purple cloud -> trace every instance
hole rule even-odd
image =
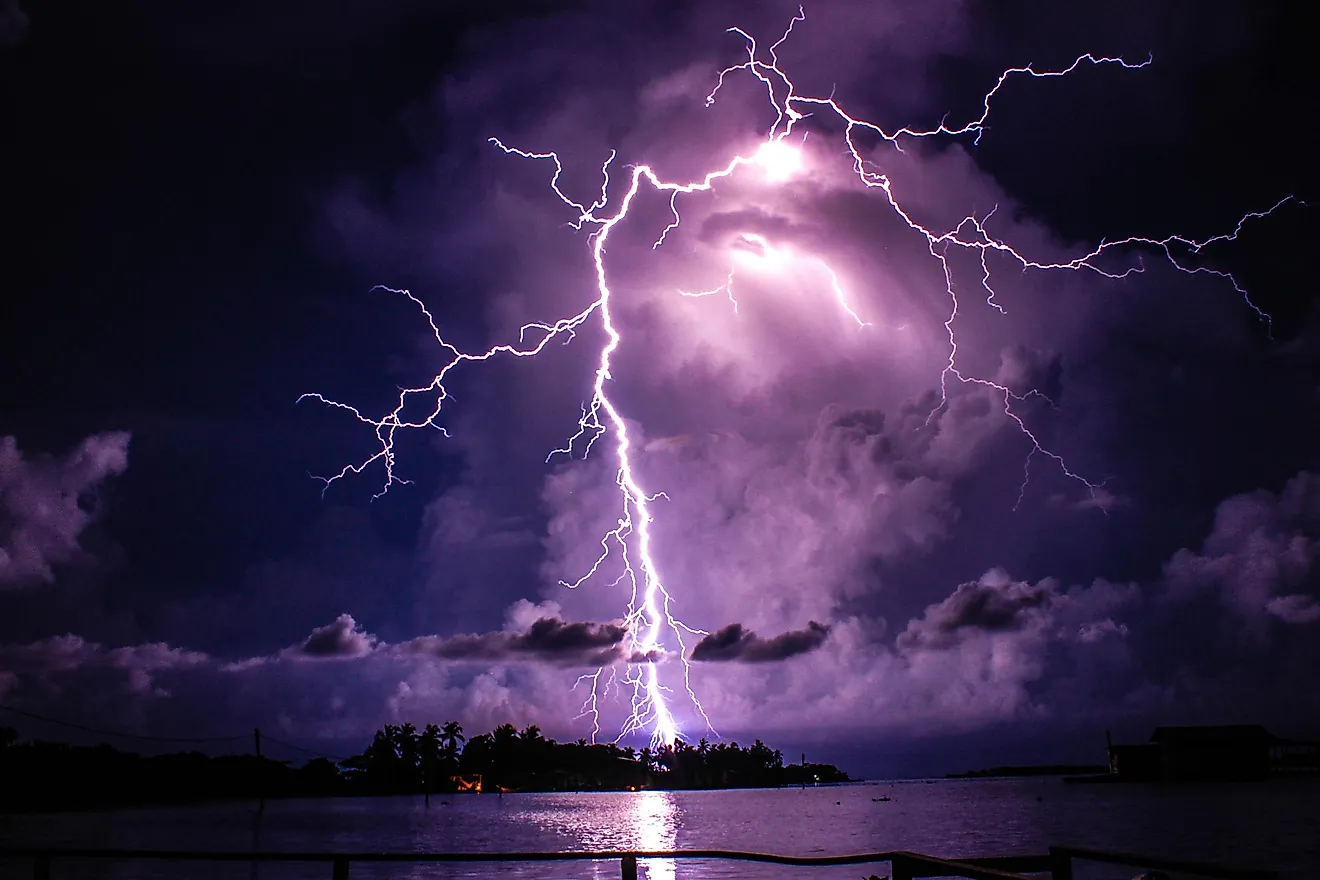
[[[551,617],[543,617],[536,620],[523,632],[504,631],[478,634],[463,634],[444,637],[428,636],[413,639],[398,646],[403,651],[428,655],[444,660],[502,662],[540,661],[562,666],[603,666],[626,659],[630,662],[647,659],[625,654],[622,643],[629,630],[620,624],[576,621],[571,622]]]
[[[379,642],[374,636],[361,630],[358,624],[350,614],[343,614],[330,624],[314,629],[304,642],[292,650],[293,654],[311,658],[324,659],[361,657],[375,649]]]
[[[1217,507],[1213,528],[1198,552],[1184,548],[1175,553],[1165,567],[1169,601],[1185,602],[1207,595],[1241,619],[1259,625],[1268,617],[1294,624],[1312,622],[1316,613],[1315,574],[1320,565],[1320,476],[1305,472],[1294,476],[1278,494],[1260,490],[1228,498]]]
[[[1055,586],[1048,582],[1034,585],[1010,580],[1003,572],[991,571],[977,581],[960,585],[948,598],[928,608],[920,619],[911,621],[895,642],[902,650],[946,649],[957,644],[961,639],[983,633],[1017,632],[1023,630],[1048,612],[1056,594]]]
[[[1287,623],[1296,624],[1308,624],[1320,621],[1320,604],[1314,597],[1300,594],[1292,594],[1284,596],[1276,597],[1267,602],[1266,609],[1270,614]]]
[[[1185,594],[1184,550],[1165,567],[1170,576],[1143,584],[1094,583],[1065,587],[1054,578],[1026,583],[995,569],[931,602],[891,638],[883,620],[835,614],[832,620],[762,639],[746,624],[724,626],[692,647],[692,680],[707,710],[725,719],[728,729],[780,730],[799,725],[805,707],[822,724],[854,725],[909,734],[970,730],[993,723],[1061,718],[1096,724],[1204,712],[1240,718],[1276,706],[1315,655],[1298,626],[1316,621],[1316,600],[1306,591],[1285,592],[1270,582],[1267,605],[1249,612],[1214,590]],[[0,687],[7,702],[73,718],[69,703],[100,706],[126,726],[168,711],[185,717],[214,718],[217,705],[231,718],[285,717],[285,735],[315,737],[327,730],[363,737],[383,720],[413,720],[438,713],[489,726],[511,717],[534,721],[556,736],[572,735],[571,718],[582,700],[564,682],[562,668],[664,658],[625,658],[626,629],[617,623],[569,622],[555,603],[518,603],[510,610],[505,631],[425,636],[392,645],[379,642],[345,614],[277,656],[222,663],[200,653],[158,643],[110,648],[69,635],[0,648]],[[1226,500],[1204,548],[1213,559],[1248,546],[1260,528],[1281,529],[1286,545],[1311,533],[1314,482],[1303,474],[1279,493],[1251,493]],[[1284,652],[1267,656],[1267,645],[1233,637],[1243,626],[1274,619]],[[1240,629],[1209,628],[1192,610],[1211,599]],[[309,657],[341,657],[353,670],[346,677],[340,664],[295,662]],[[1289,710],[1306,714],[1316,701],[1293,694]],[[1169,640],[1169,627],[1178,626],[1186,638]],[[1273,671],[1268,683],[1262,684],[1261,669]],[[1213,567],[1218,577],[1237,569]],[[793,664],[769,661],[795,655]]]
[[[116,694],[168,696],[171,691],[155,681],[161,675],[214,668],[212,659],[203,653],[182,649],[158,642],[110,648],[68,633],[20,645],[0,645],[0,670],[7,674],[0,682],[0,698],[55,699],[75,705],[93,691],[99,703]]]
[[[810,620],[806,629],[785,632],[769,638],[763,638],[745,628],[739,623],[730,624],[701,638],[691,650],[690,659],[700,662],[726,662],[763,663],[779,661],[805,654],[818,649],[823,645],[830,632],[830,627]]]
[[[127,467],[129,433],[112,432],[89,436],[64,457],[24,458],[14,437],[0,437],[0,589],[53,582],[56,567],[73,562],[81,556],[80,534],[95,519],[95,492],[108,477],[123,473]]]

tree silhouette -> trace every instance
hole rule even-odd
[[[400,785],[403,790],[417,790],[422,780],[422,766],[420,740],[415,727],[412,723],[406,723],[394,729],[394,745],[399,758]]]
[[[457,721],[449,721],[444,724],[440,734],[446,757],[452,761],[456,767],[461,745],[467,739],[463,734],[463,727]]]
[[[418,743],[422,771],[424,792],[429,793],[440,790],[442,779],[449,776],[441,728],[433,723],[428,723],[419,738]]]

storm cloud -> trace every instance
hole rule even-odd
[[[480,633],[418,636],[396,644],[386,643],[364,629],[349,613],[342,614],[329,624],[315,628],[304,641],[281,652],[280,657],[295,660],[348,660],[364,658],[374,653],[387,654],[406,660],[429,659],[453,662],[508,663],[542,663],[557,666],[604,666],[619,662],[663,662],[664,651],[629,652],[624,644],[629,630],[621,624],[563,620],[556,616],[534,616],[538,612],[557,613],[558,607],[552,603],[540,606],[521,603],[511,610],[507,627],[502,630]],[[267,662],[273,658],[256,657],[236,664]]]
[[[160,643],[149,643],[111,647],[68,634],[38,640],[24,645],[0,645],[0,701],[17,701],[29,705],[44,706],[52,700],[66,708],[80,701],[103,707],[118,695],[160,699],[169,697],[173,691],[169,684],[180,672],[214,670],[213,660],[205,654]]]
[[[107,478],[123,473],[127,467],[129,436],[125,431],[91,435],[62,457],[50,456],[24,457],[14,436],[0,437],[0,589],[53,582],[57,566],[78,561],[82,553],[78,537],[97,515],[96,492]]]
[[[350,614],[343,614],[330,624],[314,629],[304,642],[295,649],[295,653],[314,658],[349,658],[363,656],[375,648],[379,641],[371,634],[363,632]]]
[[[993,236],[1043,264],[1065,264],[1126,234],[1212,236],[1301,187],[1293,170],[1314,168],[1303,139],[1206,137],[1260,125],[1263,76],[1301,57],[1255,53],[1239,10],[1209,8],[1193,30],[1138,3],[1080,5],[1026,22],[992,3],[842,0],[811,9],[775,51],[796,84],[890,130],[974,120],[1001,71],[1030,61],[1059,70],[1083,52],[1159,61],[1138,70],[1083,65],[1076,76],[1005,80],[981,137],[903,138],[901,151],[853,129],[862,168],[886,181],[865,187],[827,111],[800,122],[801,173],[775,181],[750,165],[674,202],[643,183],[603,254],[613,330],[602,329],[591,227],[550,188],[592,205],[611,155],[608,215],[640,163],[669,180],[694,180],[756,146],[776,119],[762,80],[735,71],[707,107],[720,70],[747,58],[738,25],[768,47],[798,11],[798,3],[579,3],[531,11],[334,0],[335,16],[250,3],[203,22],[185,8],[155,10],[104,46],[147,45],[127,66],[110,50],[86,63],[118,85],[88,95],[136,94],[147,75],[170,84],[171,100],[111,125],[104,176],[64,191],[87,225],[49,222],[51,182],[70,178],[43,107],[73,106],[69,119],[102,118],[72,87],[14,108],[34,173],[24,214],[43,230],[15,254],[79,253],[23,300],[0,352],[16,382],[0,462],[0,693],[17,707],[141,731],[270,729],[312,741],[368,737],[379,723],[454,718],[477,729],[508,721],[572,739],[597,729],[580,715],[592,669],[653,661],[685,735],[710,723],[724,734],[918,737],[1018,723],[1044,729],[1232,717],[1320,728],[1320,703],[1297,686],[1318,665],[1320,492],[1313,438],[1318,323],[1288,292],[1312,288],[1313,268],[1288,241],[1309,214],[1292,204],[1187,258],[1214,271],[1180,274],[1157,248],[1115,247],[1099,273],[1027,269],[1003,252],[955,246]],[[582,314],[587,320],[533,358],[493,356],[447,369],[440,431],[386,430],[399,445],[376,458],[381,430],[342,411],[288,401],[318,390],[380,418],[404,387],[427,387],[452,353],[533,340],[524,323]],[[134,22],[34,16],[0,0],[0,36],[37,90],[65,83],[67,35]],[[614,332],[607,387],[628,432],[633,479],[649,498],[648,572],[641,572],[640,512],[621,501],[614,429],[565,455]],[[679,626],[642,657],[624,623],[658,589]],[[126,548],[112,575],[81,576],[107,539]],[[601,692],[600,731],[618,730],[633,706]],[[70,321],[81,320],[57,358],[31,343]],[[67,455],[35,456],[55,436],[89,437]],[[491,146],[490,137],[558,160],[524,159]],[[224,273],[197,273],[216,252],[231,255]],[[438,402],[416,396],[404,418],[425,417]],[[1250,303],[1217,271],[1239,267]],[[123,307],[122,290],[140,291],[141,314]],[[198,73],[198,54],[235,76]],[[346,92],[343,57],[364,72]],[[331,487],[302,477],[344,469]],[[934,247],[908,220],[947,236]],[[235,146],[229,131],[270,133]],[[409,288],[419,304],[372,285]]]
[[[1053,586],[1049,583],[1033,585],[1012,581],[1003,571],[991,571],[976,582],[960,585],[947,599],[930,607],[920,619],[911,621],[896,640],[900,649],[945,648],[953,646],[965,635],[1019,631],[1028,626],[1034,617],[1047,612],[1055,596]]]
[[[622,643],[628,634],[627,628],[615,623],[571,622],[549,617],[536,619],[525,632],[501,632],[420,637],[399,645],[399,650],[432,656],[443,660],[499,662],[541,661],[567,667],[584,666],[604,666],[623,660],[633,659],[626,653]]]
[[[1216,509],[1213,528],[1198,551],[1180,549],[1164,567],[1172,601],[1185,601],[1212,596],[1223,608],[1251,621],[1267,615],[1291,624],[1305,624],[1320,620],[1320,608],[1317,604],[1315,575],[1320,566],[1320,476],[1304,471],[1291,478],[1279,493],[1255,491],[1224,500]]]
[[[769,638],[763,638],[745,628],[739,623],[730,624],[702,637],[691,650],[690,657],[693,661],[759,663],[781,661],[817,650],[823,645],[830,632],[830,627],[811,620],[805,629],[785,632]]]
[[[1259,582],[1276,607],[1244,607],[1213,588],[1187,593],[1180,562],[1209,550],[1221,558],[1244,541],[1223,541],[1230,530],[1239,539],[1254,532],[1217,527],[1197,551],[1179,550],[1165,563],[1166,574],[1144,583],[1023,581],[998,568],[944,592],[891,636],[882,618],[848,616],[763,638],[739,622],[720,628],[691,647],[692,679],[708,711],[763,732],[794,728],[807,705],[819,724],[856,725],[902,737],[973,730],[986,724],[1068,722],[1116,726],[1176,712],[1179,717],[1250,718],[1284,697],[1290,681],[1304,679],[1316,657],[1307,602],[1316,602],[1314,588],[1279,570]],[[567,622],[555,604],[521,602],[509,612],[506,630],[476,634],[423,636],[392,644],[379,641],[344,614],[278,655],[228,661],[162,642],[111,647],[68,635],[0,647],[0,688],[6,701],[39,712],[59,713],[74,696],[126,729],[171,717],[206,717],[207,706],[219,700],[235,717],[257,719],[280,706],[292,732],[314,737],[321,728],[364,737],[380,722],[439,712],[489,726],[509,717],[529,718],[555,732],[582,701],[557,684],[566,669],[642,660],[625,656],[627,631],[617,623]],[[1222,521],[1239,523],[1245,506],[1293,540],[1318,534],[1296,520],[1314,498],[1314,481],[1303,473],[1278,493],[1247,493],[1221,502]],[[1293,695],[1285,722],[1319,709],[1314,698]],[[1252,668],[1272,670],[1269,683],[1247,673]],[[1178,626],[1185,637],[1169,639],[1169,626]]]

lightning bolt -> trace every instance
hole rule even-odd
[[[1101,486],[1071,469],[1061,455],[1043,445],[1015,406],[1031,397],[1045,397],[1037,389],[1018,394],[1003,383],[961,369],[955,325],[961,309],[950,254],[960,251],[975,254],[982,270],[979,284],[989,308],[1006,313],[996,296],[988,257],[999,254],[1026,270],[1085,270],[1116,281],[1144,271],[1141,263],[1121,269],[1106,269],[1098,260],[1111,251],[1144,247],[1161,252],[1170,265],[1187,274],[1209,274],[1229,283],[1268,328],[1271,320],[1231,273],[1188,262],[1212,244],[1235,240],[1247,222],[1267,217],[1292,197],[1286,197],[1266,210],[1245,214],[1231,232],[1200,240],[1177,235],[1157,238],[1135,236],[1101,243],[1088,252],[1066,261],[1037,261],[989,232],[994,209],[982,217],[969,216],[944,231],[921,224],[901,203],[885,170],[864,154],[856,139],[863,132],[902,154],[902,140],[972,136],[974,146],[984,134],[994,98],[1013,79],[1063,77],[1085,65],[1140,69],[1153,62],[1083,54],[1064,69],[1039,71],[1031,64],[1004,70],[983,97],[980,116],[956,127],[943,120],[933,128],[902,127],[891,131],[848,114],[833,96],[802,96],[782,69],[776,52],[806,18],[801,8],[763,57],[755,38],[739,27],[727,29],[745,42],[746,59],[720,71],[705,105],[713,106],[728,77],[745,71],[763,85],[776,119],[756,149],[687,182],[666,180],[650,164],[629,165],[617,196],[611,172],[616,155],[612,151],[601,166],[601,189],[590,203],[574,200],[559,185],[565,168],[558,152],[528,152],[491,137],[490,143],[510,156],[553,164],[550,189],[573,213],[573,228],[590,228],[590,254],[596,278],[596,296],[575,314],[552,321],[529,322],[520,328],[517,341],[470,354],[445,341],[425,303],[405,289],[379,288],[407,298],[419,308],[448,360],[427,385],[400,390],[395,408],[378,419],[363,414],[358,408],[314,393],[303,396],[346,411],[373,430],[378,446],[371,456],[323,479],[325,487],[379,463],[385,480],[375,499],[405,480],[397,476],[394,443],[400,429],[432,428],[448,435],[438,420],[449,396],[444,384],[454,367],[506,356],[523,358],[537,356],[553,340],[571,341],[580,327],[595,319],[604,332],[588,403],[567,443],[549,454],[585,457],[601,437],[612,437],[620,506],[615,526],[602,536],[597,560],[576,580],[559,582],[572,590],[601,575],[608,560],[616,557],[623,572],[610,585],[627,587],[628,663],[621,674],[612,668],[579,677],[577,684],[588,689],[581,716],[592,718],[593,740],[600,732],[600,698],[618,686],[631,692],[629,713],[618,738],[649,730],[653,745],[673,743],[681,731],[669,702],[673,692],[660,682],[662,662],[672,653],[680,659],[685,697],[707,728],[714,729],[691,684],[685,639],[705,632],[686,625],[673,613],[674,599],[659,571],[653,539],[654,504],[666,496],[644,490],[636,465],[634,443],[617,401],[610,395],[613,357],[624,341],[613,311],[613,296],[605,259],[607,242],[644,186],[667,195],[671,218],[652,244],[657,250],[680,225],[679,198],[709,191],[744,167],[757,167],[767,183],[775,184],[798,172],[802,154],[790,140],[809,117],[831,113],[844,125],[843,141],[858,181],[869,190],[878,190],[898,218],[925,240],[931,257],[941,266],[950,307],[945,322],[949,355],[940,375],[941,397],[926,424],[948,406],[951,385],[980,387],[1000,401],[1005,416],[1029,443],[1018,502],[1026,491],[1032,459],[1043,457],[1094,496]],[[758,259],[801,261],[821,272],[836,304],[860,329],[870,326],[853,307],[838,274],[822,258],[778,246],[750,231],[740,239]],[[735,264],[719,287],[680,295],[702,298],[724,293],[736,311]],[[406,405],[417,396],[430,401],[424,418],[404,418]]]

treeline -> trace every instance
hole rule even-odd
[[[198,752],[143,756],[104,745],[80,747],[54,742],[37,741],[0,745],[0,812],[75,810],[166,803],[274,797],[333,795],[341,793],[340,775],[335,763],[320,758],[296,769],[287,762],[249,754],[211,756]]]
[[[48,810],[221,799],[456,793],[462,791],[567,791],[760,787],[849,781],[846,774],[829,764],[785,764],[781,753],[756,740],[751,746],[700,741],[694,746],[681,741],[657,749],[577,742],[561,743],[543,736],[535,724],[519,730],[509,723],[468,739],[456,721],[440,725],[385,725],[361,754],[337,761],[319,756],[296,768],[291,763],[251,754],[211,756],[195,752],[144,757],[104,745],[80,747],[42,741],[19,742],[13,731],[0,728],[0,810]]]
[[[745,748],[734,742],[713,745],[703,738],[694,746],[681,741],[655,749],[622,747],[612,743],[590,744],[584,739],[565,744],[544,737],[536,724],[519,730],[509,723],[466,740],[460,725],[450,722],[441,727],[429,725],[419,732],[412,724],[387,725],[376,732],[372,743],[363,753],[340,763],[348,786],[361,793],[410,793],[454,791],[464,789],[538,791],[610,790],[645,787],[671,789],[781,786],[788,784],[849,781],[846,774],[829,764],[785,765],[781,751],[771,749],[759,739]]]
[[[1107,773],[1109,769],[1107,765],[1094,765],[1053,764],[1049,765],[1000,766],[968,771],[961,773],[945,774],[947,779],[1051,776],[1060,776]]]

